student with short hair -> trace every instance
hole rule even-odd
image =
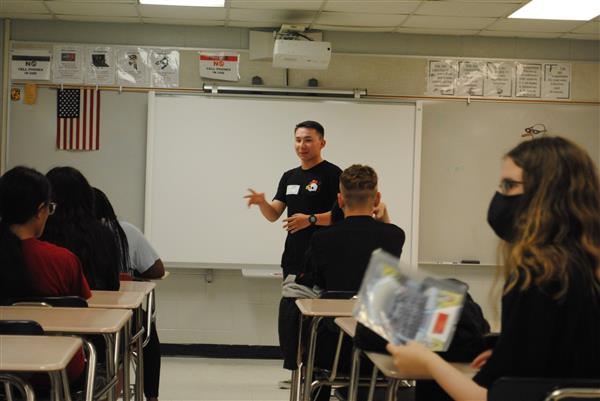
[[[43,233],[48,218],[61,206],[52,201],[50,184],[44,175],[31,168],[17,166],[6,172],[0,179],[0,301],[7,302],[33,296],[77,296],[87,299],[92,296],[78,257],[66,249],[38,239]],[[73,358],[67,369],[70,382],[75,382],[82,376],[85,364],[83,352],[79,351]]]
[[[411,342],[404,346],[387,345],[397,367],[403,371],[433,377],[454,400],[486,400],[488,390],[499,377],[506,376],[515,377],[600,378],[600,185],[597,168],[585,151],[568,140],[558,137],[545,137],[521,143],[505,156],[500,175],[500,185],[489,206],[488,222],[497,235],[503,240],[505,284],[502,299],[502,330],[494,349],[485,352],[475,359],[473,365],[481,368],[472,381],[419,343]]]
[[[344,291],[354,293],[358,293],[373,250],[381,248],[399,258],[405,241],[405,232],[396,225],[376,220],[373,213],[380,205],[381,195],[378,189],[378,176],[370,166],[355,164],[344,170],[340,177],[339,192],[337,196],[339,205],[343,211],[344,219],[314,234],[311,239],[305,258],[303,273],[296,279],[297,283],[311,287],[315,286],[324,291]],[[327,330],[325,321],[324,329],[319,332],[315,365],[319,367],[329,369],[334,359],[338,335],[337,330]],[[340,353],[340,370],[349,370],[352,343],[346,340]],[[329,387],[322,387],[316,400],[329,400]],[[388,222],[387,209],[383,208],[384,216],[378,217]],[[357,333],[364,328],[358,327]]]
[[[52,186],[54,199],[60,206],[54,215],[49,218],[42,238],[47,241],[66,248],[78,256],[82,264],[85,276],[92,290],[118,290],[120,285],[119,276],[120,265],[119,250],[116,244],[111,230],[96,219],[94,211],[94,194],[92,188],[85,177],[76,169],[72,167],[57,167],[50,170],[46,175]]]
[[[323,125],[315,121],[303,121],[294,128],[295,150],[302,165],[285,172],[281,177],[275,196],[271,202],[266,201],[265,194],[249,189],[250,194],[245,196],[248,206],[257,205],[265,218],[271,222],[276,222],[286,209],[288,217],[284,221],[284,228],[287,232],[284,250],[281,261],[284,279],[282,298],[280,302],[278,322],[280,348],[283,354],[285,369],[295,370],[298,338],[297,326],[299,319],[299,311],[294,303],[297,296],[285,293],[287,283],[292,282],[295,275],[301,272],[304,255],[313,234],[331,223],[331,210],[337,195],[341,168],[323,159],[321,152],[326,144]]]
[[[97,188],[93,188],[95,197],[95,208],[96,218],[111,229],[121,254],[121,271],[126,273],[133,272],[140,273],[140,277],[153,278],[161,278],[164,274],[164,268],[162,262],[148,241],[136,227],[126,222],[119,222],[110,201],[104,192]],[[158,401],[160,379],[161,361],[160,343],[155,323],[152,323],[150,339],[143,350],[144,362],[144,394],[148,401]],[[135,233],[133,237],[128,234],[133,228]]]

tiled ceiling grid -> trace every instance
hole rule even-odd
[[[488,36],[600,40],[600,16],[591,21],[538,20],[509,19],[505,18],[529,0],[320,0],[226,0],[225,8],[140,5],[138,0],[0,0],[0,17],[18,19],[35,19],[73,21],[172,24],[258,28],[277,28],[284,24],[300,24],[319,30],[366,32],[390,32],[423,34]]]

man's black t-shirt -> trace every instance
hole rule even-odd
[[[278,200],[286,204],[288,217],[297,213],[308,214],[318,214],[330,211],[339,191],[339,177],[342,171],[339,167],[327,161],[323,161],[311,168],[304,171],[300,166],[285,172],[280,180],[274,200]],[[311,236],[320,227],[316,226],[310,226],[292,234],[288,233],[285,244],[285,248],[282,257],[281,264],[285,277],[289,274],[296,274],[301,271],[305,252],[308,247]]]

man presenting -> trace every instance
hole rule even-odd
[[[285,172],[280,180],[276,194],[271,202],[267,202],[264,194],[251,189],[249,194],[245,196],[249,206],[257,205],[265,218],[272,222],[277,221],[287,207],[287,216],[282,227],[288,232],[281,261],[284,280],[293,282],[294,276],[302,271],[304,256],[312,235],[321,226],[328,226],[331,222],[331,209],[336,200],[339,187],[340,168],[322,158],[321,152],[326,143],[322,125],[314,121],[305,121],[296,125],[294,134],[295,142],[295,151],[301,162],[300,166]],[[295,304],[295,297],[287,295],[281,298],[279,310],[279,335],[280,347],[284,357],[284,369],[296,370],[297,334],[297,323],[299,319],[299,312]]]

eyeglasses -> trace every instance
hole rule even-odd
[[[507,193],[512,189],[518,186],[518,185],[522,185],[524,183],[521,181],[517,181],[509,179],[504,179],[500,181],[499,188],[502,194],[503,193]]]
[[[49,215],[53,215],[55,213],[57,206],[58,205],[54,202],[49,202],[47,203],[48,209],[48,213]]]
[[[527,136],[531,136],[532,138],[537,135],[544,134],[548,131],[547,130],[544,124],[535,124],[530,127],[526,127],[523,132],[526,132],[521,135],[523,137]]]

